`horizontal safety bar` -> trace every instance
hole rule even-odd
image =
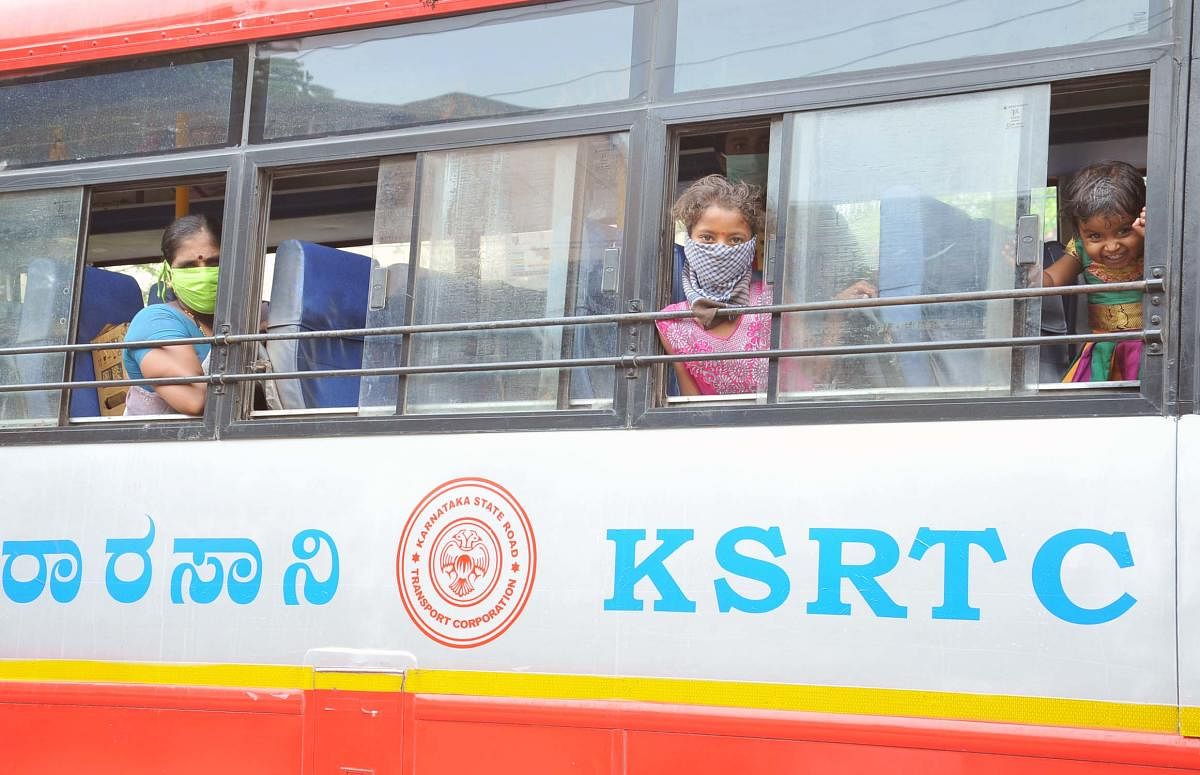
[[[315,370],[309,371],[237,373],[181,377],[34,383],[14,385],[0,385],[0,393],[104,387],[194,384],[225,384],[292,379],[309,379],[350,376],[389,376],[530,370],[552,368],[616,367],[634,369],[659,364],[702,361],[877,354],[1037,346],[1094,342],[1142,341],[1159,344],[1162,340],[1162,330],[1150,329],[1142,331],[1001,338],[983,340],[973,339],[930,342],[871,344],[729,352],[659,355],[642,355],[632,354],[610,357],[553,359],[481,363]]]
[[[51,353],[86,352],[113,349],[137,349],[181,345],[208,344],[225,346],[248,342],[255,342],[488,331],[513,329],[604,324],[625,324],[694,317],[690,309],[672,312],[639,312],[450,323],[420,324],[384,327],[272,333],[231,334],[163,340],[21,346],[0,348],[0,356],[10,356]],[[797,312],[836,311],[870,308],[1022,299],[1066,295],[1078,295],[1097,292],[1097,285],[1076,285],[1050,288],[1033,288],[840,300],[722,308],[716,311],[717,317],[734,317],[746,314],[781,314]],[[1161,293],[1166,286],[1161,278],[1103,285],[1104,292],[1136,291],[1146,293]]]

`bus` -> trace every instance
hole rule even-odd
[[[792,772],[1177,773],[1200,771],[1200,500],[1197,341],[1200,158],[1196,6],[1189,0],[905,0],[858,3],[696,0],[287,0],[94,3],[58,0],[8,13],[0,53],[0,771],[51,773],[660,773]],[[752,263],[759,303],[718,315],[764,321],[753,349],[668,353],[657,326],[691,318],[682,278],[686,237],[670,206],[690,185],[712,173],[756,187],[764,214]],[[1043,288],[1041,269],[1076,238],[1077,224],[1058,216],[1060,192],[1090,162],[1128,162],[1147,183],[1144,273],[1119,280],[1143,322],[1107,332],[1089,324],[1086,283]],[[203,375],[133,379],[120,366],[129,322],[145,306],[172,302],[161,272],[163,228],[185,213],[220,221],[220,271],[211,329],[185,342],[212,348]],[[742,392],[686,390],[675,364],[751,360],[762,377]],[[125,415],[129,389],[203,384],[202,414]],[[1081,346],[1139,344],[1137,368],[1086,382],[1062,381]]]

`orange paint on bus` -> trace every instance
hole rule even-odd
[[[52,774],[86,771],[95,775],[157,771],[194,775],[229,772],[326,774],[369,771],[376,775],[456,775],[578,772],[647,775],[668,772],[721,775],[731,772],[816,772],[853,775],[880,772],[920,775],[936,772],[1132,775],[1200,772],[1200,741],[1169,734],[1112,732],[984,723],[871,718],[772,711],[754,711],[621,702],[570,702],[327,690],[314,691],[12,682],[0,684],[0,728],[6,729],[4,771]]]

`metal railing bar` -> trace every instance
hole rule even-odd
[[[559,368],[617,367],[631,369],[666,363],[765,358],[787,358],[919,352],[1037,346],[1056,344],[1079,344],[1088,342],[1161,341],[1162,332],[1158,329],[1099,334],[1082,334],[959,340],[931,342],[866,344],[807,348],[785,348],[753,351],[660,355],[627,354],[623,356],[415,366],[378,367],[305,371],[237,373],[180,377],[0,385],[0,393],[108,387],[195,384],[227,384],[262,381],[355,376],[392,376],[422,374],[445,374],[529,370]]]
[[[645,312],[449,323],[417,324],[385,327],[246,334],[232,334],[164,340],[19,346],[0,348],[0,356],[58,353],[87,352],[100,350],[156,348],[165,346],[206,344],[226,346],[239,343],[376,336],[396,336],[437,333],[458,333],[544,327],[639,323],[695,317],[690,310],[671,312]],[[782,314],[800,312],[841,311],[857,309],[1021,299],[1065,295],[1080,295],[1099,291],[1097,285],[1077,285],[1051,288],[1034,288],[841,300],[723,308],[716,311],[718,317],[734,317],[747,314]],[[1107,292],[1134,291],[1157,294],[1165,289],[1164,281],[1158,278],[1122,283],[1106,283],[1100,290]]]

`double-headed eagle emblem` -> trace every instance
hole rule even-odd
[[[474,528],[463,528],[450,537],[443,546],[439,558],[439,566],[450,578],[449,590],[461,598],[469,596],[475,589],[474,582],[486,574],[491,564],[483,540]]]

